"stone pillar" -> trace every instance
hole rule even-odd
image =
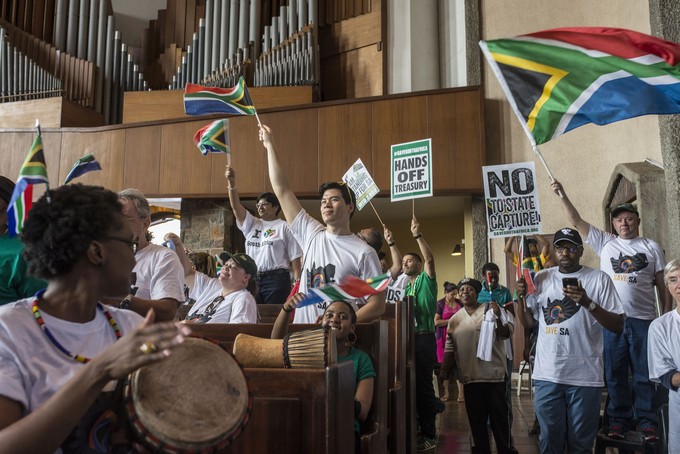
[[[181,237],[183,242],[189,250],[207,252],[213,255],[225,250],[234,251],[233,231],[236,230],[234,217],[226,198],[218,199],[182,199],[181,206]]]
[[[488,260],[489,253],[488,248],[487,234],[486,205],[483,197],[474,197],[471,199],[472,227],[473,245],[474,243],[472,270],[470,277],[479,278],[476,274]]]
[[[680,116],[676,115],[659,116],[661,149],[665,171],[667,217],[665,238],[671,239],[680,237]],[[649,0],[651,33],[655,36],[678,43],[680,42],[680,23],[678,19],[680,15],[680,3],[676,0]],[[667,260],[680,258],[680,244],[676,241],[671,241],[664,245]]]

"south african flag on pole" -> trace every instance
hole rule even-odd
[[[193,116],[220,113],[239,115],[255,115],[256,111],[243,77],[240,77],[238,83],[232,88],[228,88],[206,87],[189,83],[186,84],[184,97],[185,113]]]
[[[196,132],[193,139],[195,144],[204,156],[210,153],[224,153],[229,154],[228,120],[217,120],[200,129]]]
[[[553,29],[510,38],[480,42],[480,47],[533,145],[544,143],[578,127],[590,123],[601,125],[648,114],[680,114],[680,45],[634,31],[612,28],[580,27]]]
[[[27,156],[20,170],[14,190],[7,210],[8,224],[8,232],[11,237],[21,233],[25,222],[32,205],[33,186],[37,184],[45,184],[49,186],[47,171],[44,155],[42,141],[39,133],[35,139]]]

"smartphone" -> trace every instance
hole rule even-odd
[[[571,286],[578,287],[579,285],[578,279],[576,278],[564,278],[562,279],[563,287]]]

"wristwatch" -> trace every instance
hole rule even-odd
[[[593,312],[598,306],[592,299],[587,308],[589,312]]]
[[[126,297],[121,300],[118,307],[121,309],[130,309],[132,302],[132,294],[128,294]]]

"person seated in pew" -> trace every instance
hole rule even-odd
[[[120,298],[129,291],[137,241],[116,194],[101,187],[69,184],[50,191],[35,203],[25,224],[22,236],[30,271],[48,282],[47,289],[29,297],[0,307],[0,453],[17,453],[92,452],[89,443],[101,443],[102,452],[127,452],[132,449],[131,441],[115,416],[124,406],[115,396],[127,375],[138,368],[165,359],[191,330],[168,322],[154,324],[154,311],[150,308],[145,318],[132,311],[100,304],[105,297]]]
[[[224,263],[220,270],[218,281],[221,286],[220,291],[212,298],[203,298],[195,303],[189,312],[185,321],[187,323],[258,323],[258,312],[255,299],[257,267],[253,259],[246,254],[242,253],[231,254],[225,251],[219,254],[220,261]]]
[[[365,421],[371,408],[373,398],[374,380],[376,373],[370,355],[354,347],[357,337],[355,333],[357,320],[357,315],[351,304],[345,301],[333,301],[327,307],[321,318],[321,326],[328,327],[336,332],[337,352],[337,362],[352,361],[354,365],[355,388],[354,407],[355,449],[359,453],[360,423]],[[305,295],[301,293],[297,293],[289,298],[284,304],[273,326],[271,339],[283,339],[287,333],[291,313],[300,302],[304,299]]]
[[[174,250],[179,258],[184,270],[184,288],[186,299],[184,304],[193,304],[207,300],[209,304],[218,295],[221,290],[221,286],[218,278],[216,261],[210,254],[199,252],[195,252],[187,253],[185,248],[180,238],[175,233],[169,233],[164,236],[164,240],[172,242],[174,246]],[[198,260],[198,264],[194,262]]]

